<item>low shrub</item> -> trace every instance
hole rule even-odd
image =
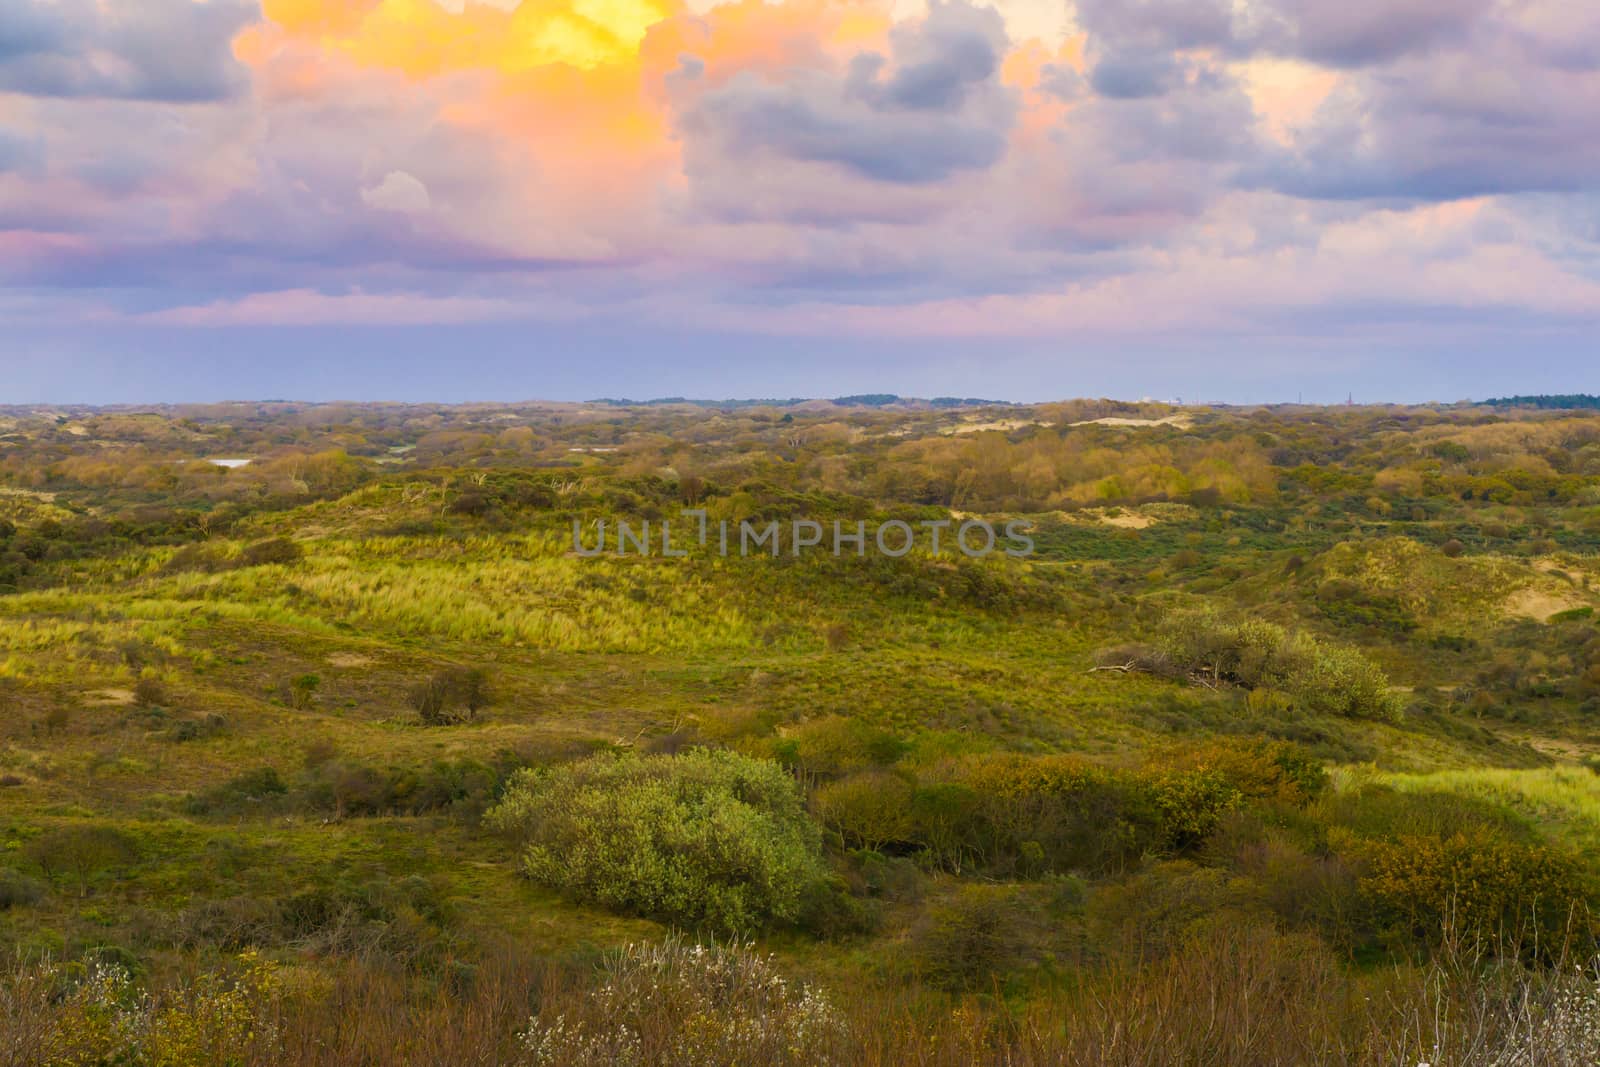
[[[673,939],[658,945],[633,945],[604,961],[598,988],[584,995],[568,994],[542,1006],[520,1035],[522,1067],[641,1067],[648,1064],[672,1064],[699,1067],[743,1067],[754,1064],[795,1067],[845,1062],[848,1035],[842,1017],[819,990],[783,977],[771,959],[744,944],[702,946]]]
[[[38,903],[44,897],[45,887],[37,881],[11,869],[0,869],[0,911],[5,911]]]
[[[1349,842],[1343,849],[1363,867],[1359,886],[1374,904],[1381,927],[1408,941],[1432,945],[1448,940],[1557,957],[1573,940],[1586,941],[1594,929],[1588,909],[1590,895],[1578,862],[1548,846],[1514,841],[1486,832],[1439,837],[1405,835],[1394,841]]]
[[[956,990],[991,988],[1030,961],[1028,911],[1009,889],[995,886],[965,885],[949,898],[931,907],[914,936],[913,955],[919,975],[938,988]]]
[[[511,779],[502,802],[487,814],[487,823],[518,841],[521,868],[533,880],[562,890],[577,899],[629,912],[728,931],[746,931],[777,921],[796,921],[807,889],[824,876],[818,829],[805,813],[795,781],[777,764],[718,750],[698,749],[674,756],[601,755],[556,768],[521,771]]]
[[[1183,673],[1216,684],[1231,684],[1247,689],[1267,688],[1285,692],[1300,710],[1348,717],[1393,720],[1400,718],[1403,704],[1380,669],[1355,649],[1324,643],[1304,634],[1292,634],[1275,624],[1253,619],[1231,620],[1208,607],[1174,613],[1162,626],[1158,648],[1162,660]]]

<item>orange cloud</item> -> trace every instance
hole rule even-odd
[[[295,40],[311,41],[360,65],[397,69],[417,79],[462,70],[489,70],[513,74],[554,62],[586,69],[633,59],[648,28],[681,10],[678,0],[526,0],[511,9],[468,1],[459,11],[448,10],[432,0],[266,0],[262,10],[267,21]]]

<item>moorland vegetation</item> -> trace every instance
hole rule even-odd
[[[914,404],[881,397],[778,405],[225,405],[136,409],[0,409],[0,1064],[974,1064],[1588,1064],[1600,1061],[1600,772],[1600,413],[1543,403],[1409,407],[1180,408],[1084,400],[1048,405]],[[725,557],[690,542],[687,557],[576,555],[572,524],[673,520],[688,507],[719,521],[1029,522],[1036,553]]]

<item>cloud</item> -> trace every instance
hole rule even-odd
[[[1546,66],[1507,34],[1467,49],[1426,58],[1408,58],[1359,76],[1334,93],[1285,148],[1266,157],[1246,180],[1304,197],[1339,199],[1380,198],[1439,200],[1536,192],[1581,192],[1594,189],[1600,169],[1600,70],[1572,70]]]
[[[1487,314],[1566,323],[1587,314],[1600,268],[1600,14],[1555,0],[1078,0],[1072,26],[1053,40],[1014,42],[1015,6],[940,0],[910,19],[868,0],[540,0],[447,4],[434,0],[0,1],[0,278],[71,318],[91,298],[116,322],[205,327],[510,322],[549,315],[780,333],[953,331],[1066,338],[1085,328],[1128,337],[1156,330],[1293,333],[1292,320],[1453,319]]]
[[[1017,103],[996,76],[1005,45],[1004,25],[996,11],[970,6],[961,0],[940,0],[915,24],[897,27],[892,36],[892,59],[867,50],[834,65],[764,71],[742,70],[722,85],[704,88],[704,79],[684,77],[678,83],[678,129],[685,142],[692,178],[722,167],[740,170],[790,162],[826,164],[869,181],[909,185],[929,184],[993,166],[1003,155]]]
[[[141,0],[137,3],[98,3],[93,0],[3,0],[0,4],[0,91],[46,97],[116,98],[189,103],[222,99],[243,89],[244,73],[229,51],[229,41],[252,17],[254,5],[241,0]]]
[[[1493,9],[1495,0],[1261,0],[1246,4],[1225,0],[1077,0],[1078,22],[1093,39],[1114,52],[1132,48],[1146,53],[1203,50],[1235,58],[1262,55],[1293,57],[1331,66],[1353,68],[1372,65],[1466,39],[1476,24]]]
[[[44,164],[44,156],[42,147],[37,140],[25,137],[0,127],[0,174],[19,171],[36,171]]]
[[[135,320],[145,325],[220,328],[247,326],[300,327],[338,325],[373,325],[396,326],[444,325],[536,319],[549,312],[529,302],[467,297],[446,297],[412,293],[370,293],[359,291],[331,295],[312,290],[299,289],[252,294],[241,298],[200,305],[180,306],[137,315]]]
[[[1277,0],[1272,6],[1277,22],[1262,35],[1264,46],[1315,61],[1341,67],[1367,66],[1466,39],[1472,27],[1491,7],[1494,0]]]
[[[432,205],[427,187],[415,177],[403,171],[390,171],[377,185],[361,190],[361,200],[368,206],[376,209],[404,214],[415,214],[426,212]]]

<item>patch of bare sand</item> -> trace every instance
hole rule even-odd
[[[93,705],[106,706],[126,706],[131,705],[137,700],[132,690],[119,688],[108,688],[90,692],[87,696],[86,703]]]
[[[371,657],[352,653],[337,653],[327,656],[328,665],[338,668],[347,668],[352,669],[370,666],[375,662]]]
[[[946,436],[971,434],[990,431],[1010,432],[1019,429],[1042,424],[1034,420],[994,420],[996,421],[977,422],[962,424],[945,431]]]
[[[1585,601],[1574,593],[1556,592],[1531,587],[1518,590],[1507,597],[1501,608],[1506,615],[1531,619],[1545,623],[1556,614],[1577,608],[1587,606]]]
[[[1170,425],[1184,430],[1192,426],[1192,417],[1187,414],[1176,414],[1159,419],[1146,419],[1119,417],[1107,417],[1070,423],[1071,426],[1099,425],[1125,427],[1154,427]]]

